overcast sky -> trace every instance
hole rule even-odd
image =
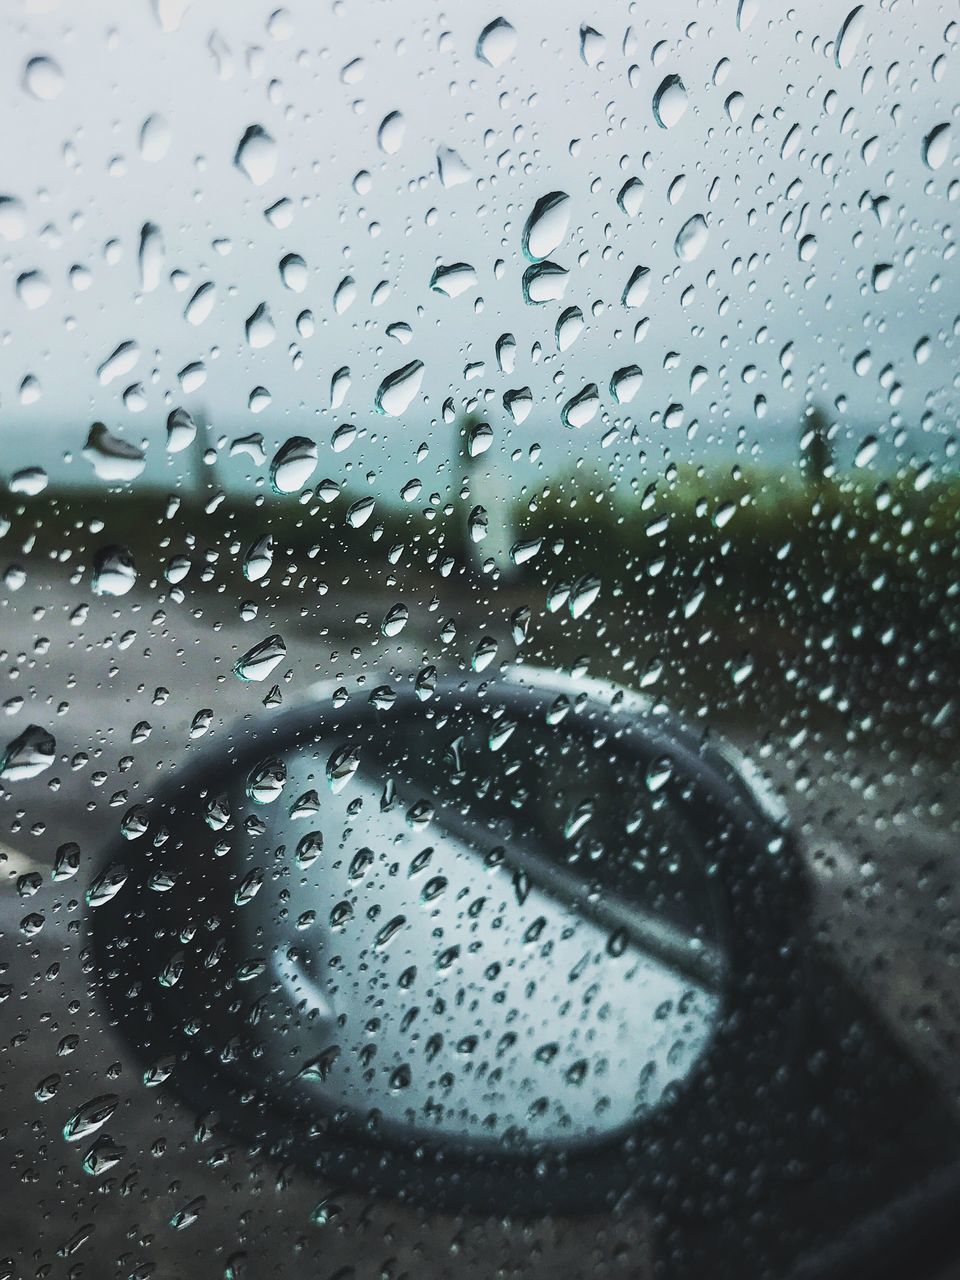
[[[93,479],[79,450],[94,419],[149,450],[144,482],[171,483],[184,461],[164,454],[165,418],[173,406],[205,407],[219,436],[263,431],[268,451],[296,431],[318,440],[324,473],[343,478],[373,470],[383,499],[416,474],[429,486],[450,444],[440,407],[449,396],[460,411],[473,396],[495,432],[488,460],[519,483],[537,476],[527,450],[538,441],[547,470],[567,469],[576,458],[614,459],[634,475],[641,449],[655,475],[668,448],[677,457],[731,455],[738,431],[770,461],[793,456],[805,396],[841,420],[846,459],[870,431],[880,436],[878,466],[920,455],[942,466],[956,411],[958,285],[954,242],[960,154],[956,98],[960,10],[953,4],[866,1],[836,56],[847,4],[743,0],[676,4],[457,3],[446,8],[422,0],[289,3],[284,10],[253,3],[14,4],[5,5],[0,55],[4,132],[0,193],[20,203],[0,206],[0,413],[5,469],[36,463],[58,478]],[[537,199],[553,191],[568,194],[569,225],[549,258],[568,271],[564,298],[533,306],[523,300],[523,225]],[[375,390],[388,373],[415,359],[425,364],[419,395],[398,419],[374,413]],[[475,56],[480,29],[501,15],[515,29],[498,68]],[[591,381],[600,389],[597,416],[576,431],[561,424],[561,406]],[[436,266],[469,263],[477,279],[455,298],[429,288]],[[144,223],[158,227],[164,255],[144,293],[137,252]],[[233,163],[239,141],[252,125],[273,138],[253,158],[257,183]],[[608,389],[612,372],[637,363],[644,384],[629,405],[618,405]],[[568,306],[581,307],[586,327],[568,352],[557,352],[555,323]],[[136,364],[104,385],[96,371],[123,342],[137,344]],[[516,426],[501,405],[504,391],[530,386],[535,408]],[[251,348],[244,323],[266,302],[276,338]],[[620,299],[635,267],[649,268],[646,300],[628,309]],[[618,207],[617,192],[632,177],[643,181],[643,202],[633,217]],[[277,264],[290,253],[307,264],[301,292],[285,286]],[[439,179],[437,153],[449,147],[466,167],[457,186]],[[212,307],[199,325],[184,318],[189,299],[209,281]],[[366,430],[345,453],[333,454],[329,436],[344,421]],[[517,339],[514,372],[499,372],[494,346],[505,331]],[[223,474],[238,484],[264,471],[245,456],[225,463]],[[660,113],[672,127],[659,126],[652,99],[668,75],[683,81]],[[707,230],[678,258],[676,236],[698,214]],[[352,375],[342,406],[330,408],[331,375],[346,366]],[[337,315],[333,293],[347,274],[356,280],[356,301]],[[290,225],[273,225],[264,210],[287,198]],[[933,169],[924,163],[924,138],[953,121],[932,150]],[[271,397],[258,414],[248,404],[257,386]],[[313,335],[298,334],[297,316],[311,311]],[[397,111],[397,126],[378,143],[380,124]],[[180,372],[192,365],[198,388],[184,390]],[[414,456],[422,440],[433,449],[422,464]],[[406,345],[386,330],[408,324]]]

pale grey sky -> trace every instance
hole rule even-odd
[[[269,451],[296,431],[319,441],[322,473],[341,479],[374,471],[384,500],[414,475],[429,489],[448,447],[440,406],[476,397],[495,434],[488,460],[519,483],[538,476],[526,453],[538,441],[547,471],[617,454],[630,475],[642,448],[656,471],[667,446],[679,457],[732,452],[738,429],[770,459],[794,455],[797,422],[807,390],[845,425],[847,458],[867,431],[880,434],[882,461],[929,455],[939,467],[955,423],[958,295],[954,229],[960,158],[956,94],[960,9],[953,3],[866,0],[838,64],[835,41],[849,7],[822,0],[790,6],[751,0],[700,3],[559,5],[542,0],[440,6],[421,0],[286,4],[222,3],[139,0],[123,6],[95,1],[7,5],[0,54],[5,140],[0,193],[21,203],[0,208],[0,415],[6,470],[32,462],[59,478],[94,479],[80,451],[92,420],[149,449],[143,482],[172,483],[183,460],[164,454],[165,416],[174,405],[206,407],[218,435],[263,431]],[[569,225],[550,257],[569,272],[563,301],[524,303],[522,227],[537,198],[556,190],[568,194]],[[416,358],[425,364],[419,395],[399,419],[374,414],[374,395],[383,376]],[[276,141],[257,186],[232,163],[242,135],[257,124]],[[501,15],[515,28],[515,47],[496,69],[474,55],[480,29]],[[158,226],[165,250],[155,288],[143,293],[137,254],[144,222]],[[599,384],[601,411],[578,431],[561,425],[560,407],[589,381]],[[669,75],[682,78],[686,108],[670,129],[657,125],[652,98]],[[473,266],[477,281],[455,298],[429,289],[434,268],[460,262]],[[128,373],[102,386],[96,369],[121,342],[136,342],[140,355]],[[637,363],[645,382],[630,405],[617,405],[607,386],[613,370]],[[556,351],[556,320],[567,306],[581,307],[586,327],[568,352]],[[697,214],[705,218],[707,238],[696,257],[677,257],[677,233]],[[270,345],[250,347],[244,322],[265,302],[276,330]],[[501,403],[503,392],[526,385],[534,397],[530,418],[514,426]],[[436,154],[451,147],[470,171],[456,187],[440,183]],[[635,267],[649,267],[649,295],[630,310],[620,300]],[[617,192],[631,176],[644,182],[643,203],[632,218],[617,205]],[[367,432],[342,455],[329,449],[333,428],[352,421]],[[302,292],[285,287],[277,265],[289,253],[305,260]],[[494,345],[509,330],[518,343],[514,372],[498,371]],[[196,326],[183,316],[189,299],[209,281],[210,314]],[[352,377],[343,405],[330,409],[330,376],[347,365]],[[223,475],[237,483],[264,471],[244,457],[225,462]],[[333,292],[348,273],[357,282],[354,304],[338,315]],[[924,137],[952,121],[930,169],[923,161]],[[289,226],[272,226],[263,211],[285,197],[291,202]],[[185,392],[178,376],[189,364],[203,365],[204,385]],[[378,128],[391,111],[403,115],[402,138],[395,127],[378,146]],[[271,403],[256,415],[247,406],[254,387],[268,388]],[[313,312],[313,336],[299,336],[295,318]],[[603,451],[600,438],[618,425],[620,437]],[[423,464],[414,457],[421,440],[433,446]],[[407,345],[386,330],[408,324]]]

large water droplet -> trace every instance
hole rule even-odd
[[[392,111],[382,120],[378,130],[377,139],[379,147],[385,154],[390,155],[396,154],[402,145],[405,132],[405,121],[403,115],[398,111]]]
[[[11,493],[29,496],[37,496],[46,489],[50,479],[45,470],[37,466],[20,469],[11,476],[8,486]]]
[[[353,528],[360,528],[368,521],[375,507],[375,499],[371,497],[364,497],[354,502],[348,509],[346,515],[346,521]]]
[[[19,274],[16,283],[16,290],[18,298],[28,310],[35,310],[45,305],[51,295],[51,286],[45,274],[38,270],[32,270]]]
[[[171,140],[171,133],[168,123],[162,115],[154,114],[146,118],[140,130],[139,141],[140,152],[143,159],[150,163],[157,163],[165,157],[169,149]]]
[[[522,248],[528,258],[537,261],[547,258],[561,243],[567,231],[570,215],[568,195],[561,191],[553,191],[539,198],[527,219],[522,236]]]
[[[63,1128],[63,1135],[67,1142],[80,1142],[102,1127],[113,1115],[119,1103],[119,1096],[111,1094],[106,1094],[92,1098],[81,1106],[69,1119]]]
[[[632,272],[622,295],[622,303],[624,307],[631,308],[642,306],[648,295],[650,286],[650,278],[649,267],[639,266]]]
[[[286,288],[297,293],[301,293],[306,289],[308,281],[308,275],[306,263],[299,254],[289,253],[281,259],[279,266],[282,281]]]
[[[234,667],[235,674],[244,681],[263,681],[286,656],[286,646],[280,634],[274,634],[254,646],[240,657]]]
[[[453,299],[477,284],[477,274],[474,268],[469,264],[461,262],[437,267],[431,276],[430,285],[431,289]]]
[[[270,481],[277,493],[292,493],[300,491],[305,485],[315,470],[318,460],[318,453],[316,443],[308,438],[300,436],[290,437],[277,451],[270,465]]]
[[[24,207],[21,201],[14,196],[0,196],[0,236],[10,241],[20,240],[26,232],[27,224]]]
[[[54,60],[47,56],[35,56],[27,62],[24,72],[23,83],[27,91],[38,100],[51,101],[59,96],[64,86],[64,78],[62,70]]]
[[[599,408],[599,398],[597,384],[589,383],[565,403],[561,412],[561,418],[565,426],[572,428],[580,428],[588,424],[595,416]]]
[[[521,425],[529,415],[533,406],[533,398],[531,388],[527,386],[521,388],[508,390],[502,397],[504,407],[517,425]]]
[[[247,128],[236,149],[234,163],[255,186],[262,186],[272,178],[275,172],[277,163],[277,148],[274,139],[257,123]]]
[[[605,51],[606,45],[606,39],[601,33],[588,25],[582,24],[580,28],[580,55],[583,62],[588,66],[593,67],[597,66]]]
[[[637,365],[633,364],[614,371],[610,381],[611,392],[618,403],[624,404],[630,403],[642,385],[643,377],[642,371]]]
[[[252,582],[259,581],[268,573],[273,563],[274,549],[274,540],[272,535],[268,534],[256,540],[247,550],[243,563],[243,572],[246,579]]]
[[[414,360],[386,376],[380,384],[375,397],[375,407],[379,413],[394,417],[399,416],[406,411],[418,393],[422,382],[424,366],[422,361]]]
[[[686,220],[677,235],[674,244],[674,250],[677,257],[686,262],[692,262],[699,256],[707,244],[709,233],[705,218],[699,213]]]
[[[0,778],[5,782],[16,782],[28,780],[37,776],[51,766],[55,759],[56,745],[54,737],[48,731],[32,723],[18,736],[7,744],[0,766]]]
[[[326,768],[326,776],[332,792],[336,795],[345,788],[356,772],[359,765],[360,748],[351,744],[347,744],[333,751],[328,760]]]
[[[287,777],[287,769],[282,759],[272,757],[255,766],[247,775],[246,794],[255,804],[264,805],[275,802],[281,796]]]
[[[922,151],[924,163],[932,170],[938,170],[945,162],[949,153],[951,142],[951,127],[949,123],[943,123],[938,125],[927,134],[923,141]]]
[[[140,356],[139,346],[134,341],[125,341],[116,347],[97,369],[98,380],[103,385],[108,385],[113,381],[128,374],[136,365]]]
[[[468,181],[472,172],[456,151],[448,147],[442,147],[437,153],[438,176],[444,188],[452,188]]]
[[[103,423],[94,423],[91,427],[81,454],[91,463],[98,478],[108,482],[128,482],[140,475],[147,463],[143,450],[110,433]]]
[[[858,5],[849,12],[843,22],[836,39],[834,55],[837,68],[844,69],[851,64],[865,29],[864,5]]]
[[[164,246],[160,229],[155,223],[147,222],[142,226],[138,259],[141,290],[145,293],[154,291],[159,285],[162,273],[164,260]]]
[[[213,282],[207,281],[200,285],[193,294],[186,306],[183,317],[192,325],[198,326],[208,319],[213,310],[216,299],[216,287]]]
[[[872,285],[875,292],[879,293],[887,291],[893,283],[894,274],[892,264],[888,263],[880,263],[875,265],[872,271]]]
[[[252,349],[262,349],[270,345],[276,337],[276,330],[267,303],[263,302],[257,306],[253,313],[248,317],[245,323],[246,340]]]
[[[672,73],[663,79],[655,92],[653,100],[653,110],[656,121],[661,128],[668,129],[674,127],[685,114],[688,104],[686,89],[678,75]]]
[[[618,193],[617,200],[622,211],[629,217],[633,218],[638,215],[643,201],[644,185],[640,179],[633,177],[626,181]]]
[[[95,595],[118,597],[125,595],[133,588],[137,579],[136,566],[131,552],[125,547],[114,545],[99,549],[94,559],[92,582],[92,590]]]
[[[186,449],[194,442],[197,432],[197,427],[190,414],[181,407],[177,407],[169,414],[167,420],[167,437],[166,448],[169,453],[179,453]]]
[[[571,306],[562,312],[557,322],[555,330],[555,337],[557,349],[562,352],[570,348],[582,332],[584,325],[582,310],[576,306]]]
[[[498,17],[483,28],[478,38],[475,52],[477,58],[488,63],[491,67],[498,68],[511,56],[515,49],[517,41],[516,31],[504,17]]]
[[[524,272],[522,283],[523,295],[526,302],[536,305],[541,305],[562,299],[569,281],[569,274],[566,269],[550,261],[543,261],[530,266]]]
[[[388,610],[381,624],[381,631],[384,636],[391,638],[400,634],[406,625],[409,618],[409,609],[404,603],[397,603]]]

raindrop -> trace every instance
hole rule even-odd
[[[281,796],[287,777],[286,766],[282,760],[276,757],[263,761],[248,772],[245,789],[248,798],[258,805],[264,805],[275,802]]]
[[[402,602],[392,606],[388,611],[381,624],[381,631],[384,636],[392,638],[400,634],[406,625],[409,618],[409,610]]]
[[[67,1142],[79,1142],[96,1132],[112,1117],[119,1103],[119,1097],[111,1093],[94,1097],[82,1105],[69,1119],[63,1129],[63,1135]]]
[[[674,251],[677,257],[685,262],[691,262],[698,258],[706,246],[709,234],[705,218],[700,214],[696,214],[685,222],[678,233],[674,243]]]
[[[291,253],[286,255],[280,260],[279,267],[282,281],[286,288],[297,293],[303,292],[307,288],[308,276],[306,264],[303,258],[299,254]]]
[[[326,776],[332,792],[337,795],[346,787],[356,772],[359,765],[360,748],[349,743],[331,753],[326,766]]]
[[[94,423],[91,427],[81,454],[91,463],[98,478],[108,482],[125,482],[133,480],[141,474],[146,464],[143,450],[110,433],[103,423]]]
[[[51,101],[59,96],[64,86],[64,78],[62,70],[54,60],[47,56],[35,56],[28,61],[25,68],[23,82],[27,91],[38,100]]]
[[[641,306],[645,301],[648,295],[650,286],[650,275],[649,268],[642,266],[638,266],[633,271],[622,294],[622,305],[627,308],[633,308]]]
[[[32,270],[19,275],[16,282],[16,290],[18,298],[28,310],[35,310],[45,305],[51,295],[51,287],[46,276],[40,270]]]
[[[619,404],[630,403],[642,385],[643,377],[642,371],[637,365],[633,364],[615,371],[610,380],[610,387],[611,393]]]
[[[399,111],[392,111],[382,120],[377,133],[377,139],[379,147],[385,154],[390,155],[396,154],[402,145],[405,131],[405,119]]]
[[[243,563],[243,574],[248,581],[255,582],[260,580],[269,572],[273,562],[274,550],[274,540],[272,535],[267,534],[253,542],[247,551]]]
[[[234,163],[255,186],[262,186],[272,178],[276,169],[277,159],[277,150],[275,141],[258,123],[247,128],[236,149]]]
[[[638,215],[643,201],[644,185],[637,177],[631,177],[621,188],[617,197],[617,201],[622,211],[629,217],[633,218]]]
[[[0,778],[5,782],[17,782],[32,779],[54,764],[56,745],[54,737],[42,727],[31,724],[18,736],[7,744],[0,765]]]
[[[270,465],[270,482],[277,493],[292,493],[300,491],[307,483],[317,466],[318,454],[315,442],[306,437],[294,436],[287,440],[277,451]]]
[[[95,595],[101,596],[105,595],[117,597],[125,595],[132,589],[136,582],[137,572],[132,554],[127,548],[115,545],[101,548],[94,557],[92,581],[92,590]]]
[[[471,661],[472,670],[479,673],[486,669],[495,658],[498,646],[494,637],[486,636],[480,640],[475,649]]]
[[[386,376],[380,384],[375,397],[375,407],[379,413],[396,418],[404,413],[411,404],[419,391],[422,380],[424,367],[422,361],[414,360]]]
[[[942,167],[946,160],[949,153],[951,142],[951,127],[949,123],[942,123],[934,128],[923,140],[923,159],[928,168],[935,171]]]
[[[675,126],[684,115],[688,105],[687,93],[682,81],[678,75],[672,74],[665,77],[657,88],[653,98],[653,111],[657,124],[664,129],[669,129]]]
[[[198,326],[204,322],[212,313],[216,298],[216,288],[212,282],[208,281],[199,286],[190,299],[185,308],[184,317],[191,325]]]
[[[515,366],[516,348],[516,341],[512,333],[504,333],[498,339],[496,345],[496,356],[500,372],[508,375],[512,374]]]
[[[530,266],[524,272],[522,283],[523,295],[526,302],[537,306],[562,299],[569,281],[567,269],[549,261],[543,261]]]
[[[475,51],[477,58],[488,63],[491,67],[498,68],[513,54],[517,41],[516,31],[504,17],[498,17],[483,28],[478,38]]]
[[[253,313],[248,317],[245,323],[246,341],[252,349],[262,349],[270,345],[276,337],[276,330],[267,304],[263,302],[257,306]]]
[[[475,269],[468,264],[462,262],[437,267],[431,276],[430,285],[431,289],[453,299],[477,284],[477,275]]]
[[[134,341],[125,341],[115,348],[97,369],[98,380],[103,385],[108,385],[113,381],[130,373],[139,360],[140,354],[139,346]]]
[[[546,259],[562,242],[566,234],[570,219],[569,196],[560,190],[541,196],[536,202],[525,224],[522,237],[522,249],[529,260],[536,261]]]
[[[11,493],[29,496],[35,496],[46,490],[48,483],[48,474],[41,468],[36,466],[21,469],[11,476],[8,486]]]
[[[580,28],[580,55],[582,60],[587,66],[596,67],[605,52],[606,42],[604,35],[584,23]]]
[[[531,388],[526,386],[521,388],[509,390],[504,393],[502,400],[504,407],[517,425],[521,425],[529,415],[533,406],[533,398]]]
[[[455,150],[445,147],[438,150],[437,159],[438,175],[443,187],[449,189],[467,182],[471,175],[471,171]]]
[[[579,428],[588,424],[595,416],[599,408],[599,402],[598,389],[596,383],[589,383],[565,403],[561,412],[561,419],[566,427]]]
[[[587,575],[579,581],[571,591],[568,598],[568,606],[571,616],[576,619],[584,615],[597,598],[601,589],[601,582],[599,578],[592,575]]]
[[[354,276],[348,275],[340,281],[333,295],[334,308],[337,314],[342,314],[350,307],[357,297],[357,288]]]
[[[872,273],[872,285],[875,292],[879,293],[887,291],[893,282],[893,268],[892,264],[886,263],[881,263],[874,266]]]
[[[234,669],[236,676],[245,681],[263,681],[286,656],[286,647],[281,636],[274,634],[252,647],[238,659]]]
[[[849,66],[853,59],[865,28],[865,19],[862,5],[858,5],[849,12],[843,22],[836,39],[834,54],[837,67],[843,69]]]
[[[576,306],[572,306],[565,309],[561,314],[557,322],[555,330],[555,338],[558,351],[563,352],[570,348],[582,332],[584,325],[583,314],[580,308]]]
[[[170,147],[171,135],[169,125],[163,116],[154,114],[146,118],[140,130],[139,141],[140,154],[144,160],[150,163],[157,163],[165,157]]]
[[[24,207],[21,201],[11,196],[0,196],[0,235],[11,242],[21,239],[26,232],[27,227]]]
[[[183,407],[177,407],[168,416],[166,425],[167,433],[167,439],[166,446],[167,452],[172,454],[181,452],[189,447],[195,440],[197,433],[197,426],[189,413]]]
[[[371,497],[365,497],[354,502],[348,509],[346,515],[346,522],[353,528],[360,528],[366,523],[372,514],[375,507],[375,499]]]

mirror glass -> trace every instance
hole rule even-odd
[[[389,1137],[431,1134],[434,1140],[524,1148],[595,1141],[637,1121],[688,1075],[707,1045],[720,1010],[724,975],[724,921],[697,832],[685,811],[669,759],[644,759],[557,708],[553,715],[514,719],[495,706],[449,716],[413,707],[364,727],[265,756],[212,802],[227,807],[239,907],[234,916],[239,966],[266,995],[258,1029],[267,1075],[295,1108],[307,1103]],[[261,887],[245,902],[247,882]]]

